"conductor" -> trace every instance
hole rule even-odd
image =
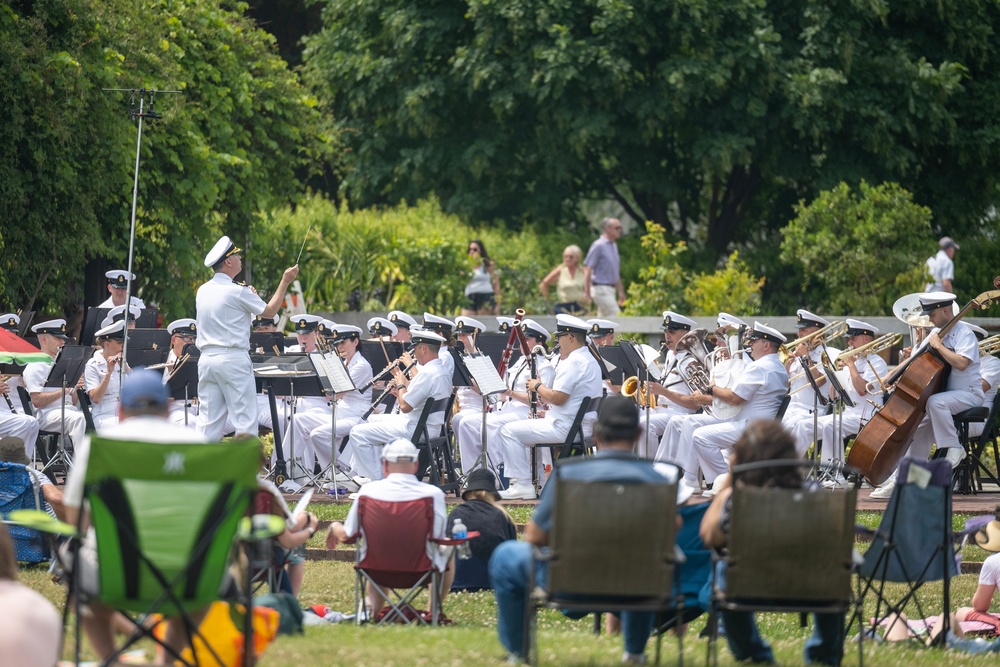
[[[231,418],[236,433],[257,433],[256,391],[249,351],[249,336],[253,317],[271,318],[277,313],[287,289],[299,272],[297,264],[285,270],[280,283],[268,303],[264,302],[252,287],[236,283],[234,279],[242,270],[241,250],[227,236],[223,236],[206,256],[204,264],[214,270],[215,276],[199,288],[196,295],[197,345],[201,353],[198,370],[198,391],[201,404],[197,429],[211,442],[221,441],[227,416]]]

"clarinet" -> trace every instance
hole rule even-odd
[[[531,352],[528,357],[528,361],[531,379],[538,380],[537,357],[537,353],[541,346],[536,346]],[[528,392],[529,401],[530,419],[536,419],[537,415],[539,399],[537,390],[533,390]]]
[[[374,412],[377,407],[386,399],[386,396],[391,395],[391,391],[396,388],[396,382],[388,384],[384,392],[377,401],[375,401],[362,417],[362,421],[366,421]],[[403,374],[405,375],[418,363],[414,361],[403,369]],[[380,375],[384,374],[385,370]],[[363,390],[360,390],[363,394]]]

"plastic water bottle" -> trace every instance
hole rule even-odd
[[[456,518],[453,524],[452,534],[452,538],[456,540],[466,540],[468,536],[468,531],[461,519]],[[456,547],[459,559],[466,560],[471,558],[471,551],[467,541],[460,544]]]

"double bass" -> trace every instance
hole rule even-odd
[[[908,449],[913,433],[924,417],[928,398],[942,389],[951,367],[930,347],[917,350],[885,380],[885,385],[895,387],[885,403],[860,430],[847,457],[847,464],[860,472],[866,481],[876,486],[885,482],[896,468]],[[1000,300],[1000,276],[994,279],[995,290],[984,292],[968,303],[938,333],[943,338],[958,321],[973,308],[986,309],[995,301]]]

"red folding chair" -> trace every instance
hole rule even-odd
[[[438,626],[441,618],[440,588],[442,571],[436,568],[430,554],[441,545],[452,546],[461,543],[457,540],[433,538],[434,518],[433,498],[428,497],[407,501],[386,501],[362,496],[358,501],[359,535],[357,539],[356,583],[355,592],[358,624],[369,617],[366,592],[366,587],[370,582],[388,603],[389,610],[377,623],[400,621]],[[430,586],[430,622],[414,606],[415,599],[425,586]],[[471,532],[468,537],[473,538],[477,533]]]

